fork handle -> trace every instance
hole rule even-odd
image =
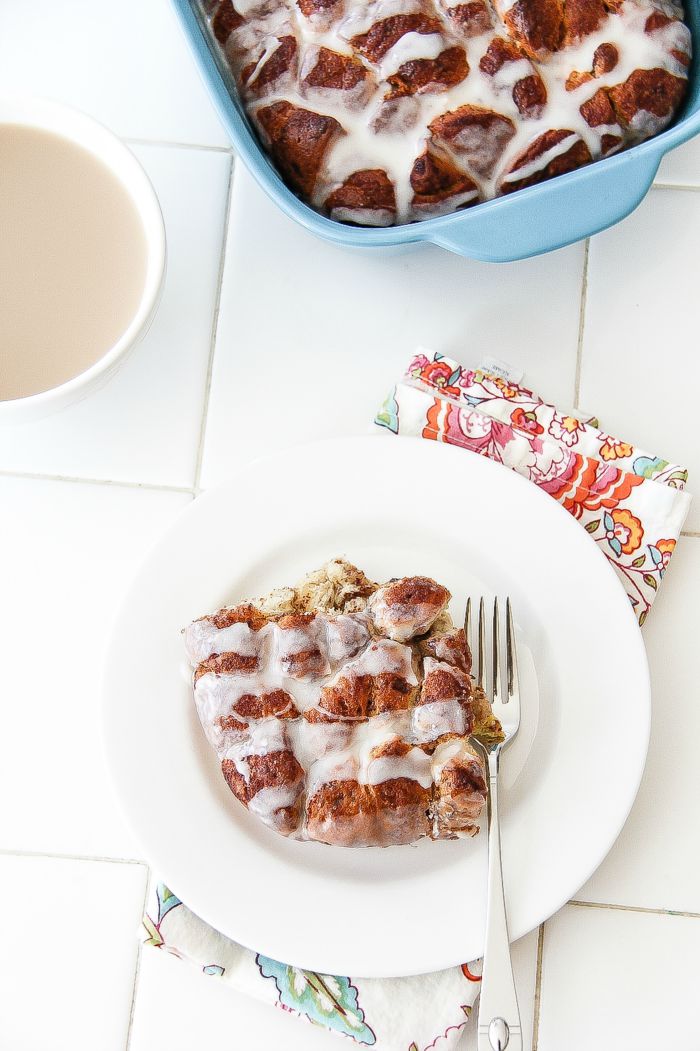
[[[488,811],[488,888],[486,934],[478,1019],[478,1051],[521,1051],[523,1047],[520,1016],[511,961],[502,872],[498,796],[499,750],[488,755],[489,780]]]

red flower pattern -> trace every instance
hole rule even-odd
[[[438,355],[432,362],[423,354],[413,360],[408,375],[433,389],[434,394],[412,392],[412,397],[425,397],[425,407],[419,410],[413,401],[405,423],[402,417],[401,385],[395,390],[395,433],[420,433],[424,438],[450,443],[495,460],[516,470],[559,501],[586,529],[619,573],[640,623],[644,622],[675,547],[673,537],[653,541],[654,534],[640,509],[635,490],[648,483],[663,484],[677,492],[684,487],[688,472],[659,459],[650,457],[600,430],[598,420],[561,414],[524,387],[479,370],[465,370],[456,363]]]

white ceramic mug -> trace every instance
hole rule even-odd
[[[147,256],[144,282],[138,307],[127,327],[111,348],[83,372],[58,386],[42,392],[11,400],[0,400],[0,423],[19,423],[48,415],[80,399],[107,381],[115,372],[148,329],[157,309],[165,276],[166,250],[165,230],[158,200],[151,183],[140,164],[128,148],[111,132],[92,118],[74,109],[46,98],[0,98],[0,123],[19,124],[47,131],[77,144],[103,163],[119,181],[127,193],[143,225]]]

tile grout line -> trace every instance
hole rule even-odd
[[[586,908],[629,912],[643,914],[680,917],[685,918],[700,919],[700,913],[696,912],[639,906],[606,903],[590,902],[575,900],[570,900],[567,904],[571,906]]]
[[[0,469],[0,478],[8,478],[43,481],[61,482],[145,490],[193,495],[193,487],[179,486],[155,483],[96,478],[36,472],[28,472]]]
[[[127,1032],[125,1047],[125,1051],[129,1051],[131,1041],[140,973],[141,960],[143,948],[143,943],[140,937],[137,943],[137,950],[129,1018]],[[151,882],[152,873],[149,867],[147,870],[145,888],[141,911],[141,921],[143,921],[147,905]]]
[[[123,141],[132,145],[141,145],[161,147],[176,149],[186,149],[210,152],[233,154],[233,150],[231,146],[218,146],[206,144],[190,143],[134,137],[124,137]]]
[[[579,308],[579,320],[575,376],[574,383],[574,395],[573,408],[577,409],[579,405],[583,353],[583,344],[588,285],[590,238],[585,240],[580,301]]]
[[[700,531],[686,530],[682,530],[680,536],[688,538],[700,538]]]
[[[129,865],[138,865],[145,866],[146,862],[141,859],[73,854],[45,851],[16,850],[9,848],[0,848],[0,857],[41,858],[45,859],[114,864]]]
[[[700,185],[686,184],[677,184],[658,182],[654,182],[652,185],[654,189],[671,190],[676,190],[696,192],[700,191]]]
[[[210,346],[200,427],[194,476],[193,492],[195,496],[199,493],[210,398],[221,302],[221,297],[229,232],[230,215],[235,168],[235,159],[232,154],[228,184],[219,267],[218,279],[211,330]]]
[[[539,1032],[542,975],[545,923],[541,923],[538,932],[536,969],[536,977],[534,1001],[532,1038],[532,1051],[537,1051]]]

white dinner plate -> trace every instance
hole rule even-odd
[[[107,661],[105,680],[105,737],[108,759],[128,818],[150,864],[188,906],[224,934],[268,956],[317,971],[367,977],[422,973],[477,958],[483,950],[487,843],[484,831],[475,839],[386,848],[347,849],[287,840],[259,823],[230,793],[200,727],[184,667],[181,628],[197,616],[295,580],[331,557],[348,557],[376,580],[416,573],[432,576],[451,589],[453,618],[461,619],[467,594],[512,596],[521,656],[523,728],[503,760],[502,826],[504,875],[512,939],[519,938],[557,910],[592,874],[617,838],[635,797],[646,757],[650,720],[649,678],[644,646],[628,600],[605,557],[578,523],[550,497],[505,467],[451,446],[379,435],[305,445],[255,462],[187,508],[148,556],[118,617]]]

